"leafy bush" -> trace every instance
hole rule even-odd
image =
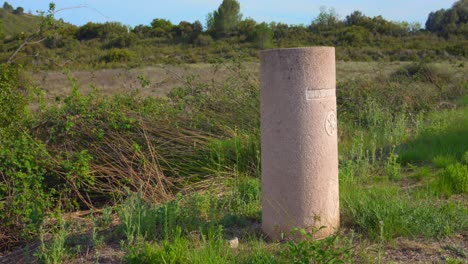
[[[126,49],[112,49],[106,53],[101,59],[103,61],[108,62],[106,63],[119,62],[127,62],[131,60],[133,56],[134,56],[132,52]]]
[[[209,35],[200,34],[195,40],[195,44],[199,46],[208,46],[212,44],[213,42],[213,38]]]
[[[0,128],[7,127],[13,124],[21,121],[24,117],[28,97],[21,84],[20,79],[20,72],[17,66],[10,65],[4,64],[0,64]]]
[[[53,177],[47,175],[47,169],[50,165],[49,154],[43,144],[39,141],[33,139],[30,135],[25,132],[15,132],[0,130],[0,233],[4,233],[6,240],[10,239],[20,241],[23,239],[29,239],[35,236],[44,217],[51,204],[51,197],[53,190],[47,188],[47,181],[53,181]],[[0,243],[0,249],[6,246],[11,246]]]

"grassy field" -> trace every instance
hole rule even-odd
[[[2,127],[0,159],[3,168],[0,173],[4,180],[0,187],[0,207],[4,210],[0,232],[2,252],[0,263],[29,262],[56,263],[466,263],[468,259],[468,96],[468,72],[463,61],[428,64],[404,62],[381,63],[337,62],[339,138],[341,228],[335,236],[322,240],[306,236],[303,241],[271,241],[260,231],[261,213],[259,102],[258,64],[233,61],[221,64],[165,65],[134,69],[33,73],[29,83],[24,76],[20,78],[32,87],[31,101],[24,102],[35,110]]]
[[[125,94],[133,91],[138,88],[140,93],[145,96],[164,96],[173,88],[185,85],[188,79],[192,79],[199,83],[214,82],[224,82],[229,76],[230,72],[221,64],[203,64],[166,65],[158,65],[149,67],[125,69],[106,69],[73,71],[73,77],[77,79],[78,84],[82,93],[87,94],[91,92],[94,88],[98,88],[99,92],[105,95]],[[377,75],[388,75],[405,65],[411,64],[411,62],[387,62],[383,63],[375,62],[351,62],[337,61],[337,82],[344,82],[359,78],[371,78]],[[45,89],[47,100],[54,100],[58,97],[64,97],[68,95],[70,91],[70,84],[67,72],[59,71],[39,71],[32,75],[33,80],[41,87]],[[435,67],[443,68],[447,67],[451,74],[456,74],[455,78],[461,78],[466,72],[465,67],[458,67],[463,61],[454,61],[450,63],[434,63]],[[258,76],[259,72],[259,63],[244,63],[247,70],[252,74]],[[142,90],[139,77],[143,77],[149,81],[149,85]]]

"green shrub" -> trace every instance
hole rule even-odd
[[[333,235],[320,240],[315,239],[312,234],[302,229],[296,229],[292,232],[294,236],[300,236],[301,238],[299,242],[291,241],[286,242],[285,246],[286,250],[282,252],[285,258],[289,260],[289,263],[299,264],[322,263],[350,263],[352,260],[352,252],[351,250],[352,246],[348,245],[339,245],[339,235]]]
[[[447,167],[437,175],[436,179],[429,185],[434,193],[439,195],[450,196],[454,194],[468,194],[468,165],[458,163],[447,165]]]
[[[210,35],[200,34],[202,35],[198,35],[194,42],[196,45],[204,47],[205,46],[209,46],[213,43],[213,39]]]
[[[21,122],[24,117],[27,101],[28,96],[24,90],[24,85],[23,88],[20,79],[20,71],[17,66],[4,64],[0,64],[0,128],[9,126],[14,123]]]
[[[25,132],[10,132],[0,129],[0,177],[2,180],[0,183],[0,230],[4,230],[5,232],[12,231],[14,235],[26,239],[32,238],[37,232],[39,227],[43,220],[46,213],[50,206],[50,201],[53,191],[47,188],[46,177],[48,182],[54,182],[54,177],[48,174],[47,168],[51,168],[51,163],[49,154],[44,145]]]
[[[131,60],[134,56],[134,54],[130,51],[126,49],[112,49],[106,53],[101,59],[103,61],[107,63],[118,62],[127,62]]]
[[[387,161],[385,165],[385,169],[389,178],[392,180],[400,180],[401,178],[401,165],[398,163],[397,158],[398,160],[398,155],[394,153],[394,149],[392,149],[388,156]]]

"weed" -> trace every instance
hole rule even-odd
[[[292,230],[293,236],[298,236],[302,238],[298,242],[290,241],[286,242],[286,249],[283,253],[286,259],[289,259],[290,263],[300,264],[319,263],[348,263],[351,261],[352,251],[350,245],[339,246],[339,235],[333,235],[321,240],[315,240],[312,234],[303,229],[298,229],[296,228]]]
[[[112,207],[105,207],[107,208],[103,208],[101,213],[101,217],[97,218],[94,219],[94,226],[98,228],[104,228],[110,225],[112,221],[112,217],[113,209]]]
[[[92,233],[92,243],[94,250],[94,254],[96,259],[96,263],[99,263],[100,253],[101,255],[100,249],[103,247],[104,243],[104,237],[99,235],[98,232],[97,227],[93,226]]]
[[[68,252],[65,246],[65,242],[68,235],[68,232],[66,228],[65,224],[63,220],[59,219],[59,224],[52,236],[51,242],[45,240],[45,234],[43,229],[41,229],[40,236],[41,243],[39,249],[35,254],[42,263],[49,264],[58,264],[63,262],[67,258]]]
[[[385,165],[385,169],[389,178],[392,180],[400,180],[401,178],[401,167],[399,163],[397,162],[398,156],[394,151],[396,149],[393,146],[388,157]]]

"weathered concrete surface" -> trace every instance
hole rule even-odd
[[[327,227],[314,234],[318,238],[325,237],[333,233],[339,226],[338,148],[337,141],[336,102],[335,90],[336,86],[335,49],[331,47],[302,48],[269,50],[261,52],[261,81],[262,179],[262,230],[273,239],[279,239],[282,232],[287,233],[294,227],[304,228],[311,231],[322,226]]]

